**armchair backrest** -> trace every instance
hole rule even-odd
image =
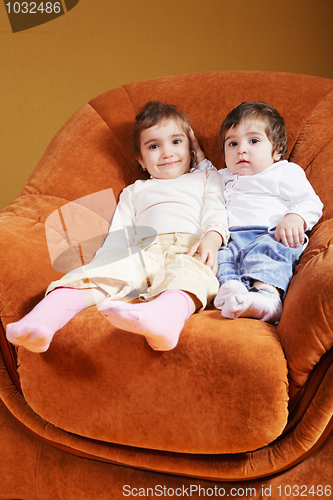
[[[301,165],[325,205],[324,218],[329,217],[333,206],[331,199],[333,184],[333,109],[333,80],[303,75],[268,72],[226,72],[199,73],[166,77],[129,84],[109,91],[93,99],[74,114],[57,134],[47,149],[39,164],[20,194],[36,193],[59,197],[65,201],[71,201],[91,193],[112,187],[116,198],[125,186],[138,178],[140,172],[132,154],[131,129],[136,115],[147,101],[159,99],[164,102],[174,104],[185,111],[191,119],[196,134],[207,156],[218,169],[224,166],[219,144],[219,130],[221,123],[229,111],[243,101],[256,100],[266,101],[276,107],[285,120],[288,132],[288,158]]]

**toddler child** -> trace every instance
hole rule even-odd
[[[150,179],[137,181],[123,190],[118,203],[107,238],[90,263],[72,271],[49,285],[44,298],[34,309],[18,322],[7,325],[7,337],[10,342],[34,352],[43,352],[47,350],[55,333],[82,310],[95,304],[108,321],[120,329],[145,336],[150,346],[157,350],[168,350],[175,347],[186,320],[197,310],[203,307],[216,296],[219,286],[216,276],[217,266],[217,253],[221,244],[226,244],[229,235],[224,200],[224,180],[215,170],[191,172],[190,126],[185,114],[173,106],[150,101],[136,117],[133,133],[135,155],[142,168],[150,174]],[[119,301],[135,289],[146,302],[136,304]],[[198,254],[189,256],[188,252],[196,241]]]
[[[321,217],[323,205],[308,181],[302,168],[284,159],[287,149],[287,135],[284,121],[276,109],[264,102],[244,102],[230,112],[222,124],[220,132],[221,146],[227,168],[217,171],[223,176],[225,183],[225,193],[230,233],[230,240],[227,246],[220,249],[218,253],[218,278],[221,286],[214,303],[224,317],[232,319],[243,317],[255,318],[275,324],[280,318],[282,311],[282,302],[293,273],[293,269],[307,241],[305,233],[313,227]],[[195,148],[199,162],[206,157],[196,142]],[[198,169],[215,169],[207,160],[199,164]],[[192,255],[196,250],[195,244],[190,253]]]

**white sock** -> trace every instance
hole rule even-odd
[[[282,312],[282,302],[278,294],[265,288],[261,288],[257,292],[251,291],[245,294],[236,294],[228,299],[222,307],[222,316],[226,318],[233,319],[240,317],[254,318],[274,324],[280,319]]]
[[[237,280],[231,280],[223,284],[222,284],[214,300],[214,305],[217,309],[221,309],[225,302],[232,296],[236,294],[243,294],[248,293],[246,286],[241,281]]]

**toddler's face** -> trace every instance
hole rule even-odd
[[[140,135],[140,144],[141,154],[137,159],[145,171],[146,169],[152,177],[158,179],[174,179],[190,171],[191,157],[189,139],[182,128],[173,120],[166,120],[158,124],[142,131]]]
[[[224,145],[225,161],[228,168],[233,174],[246,175],[251,175],[259,173],[263,171],[280,159],[280,154],[276,152],[273,155],[273,146],[266,135],[264,122],[250,120],[242,120],[236,127],[232,128],[227,131]]]

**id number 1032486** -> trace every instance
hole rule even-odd
[[[61,2],[40,2],[39,4],[35,2],[9,2],[5,4],[7,9],[8,14],[14,13],[17,14],[21,13],[23,14],[52,13],[58,14],[61,10]]]
[[[277,486],[279,496],[289,497],[314,497],[312,498],[326,497],[331,498],[331,485],[318,485],[309,487],[305,485],[286,485],[282,486]]]

